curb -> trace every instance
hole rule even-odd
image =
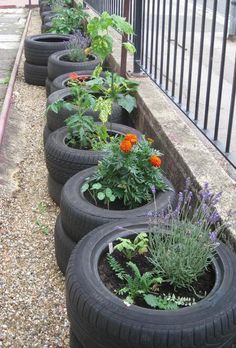
[[[12,101],[12,96],[16,78],[17,73],[23,51],[24,46],[24,42],[28,29],[29,23],[31,18],[32,10],[30,10],[28,14],[28,15],[23,33],[21,39],[19,47],[17,54],[12,71],[10,79],[6,93],[1,113],[0,118],[0,148],[3,142],[3,138],[9,115],[10,106]]]

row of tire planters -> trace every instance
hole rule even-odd
[[[66,107],[62,107],[61,110],[56,113],[50,109],[48,111],[48,107],[55,102],[61,99],[65,101],[70,101],[72,96],[70,88],[66,88],[57,91],[50,94],[47,100],[47,104],[46,119],[47,119],[46,126],[44,130],[44,144],[45,144],[48,136],[51,132],[57,130],[57,129],[65,126],[65,120],[70,116],[77,112],[77,106],[73,106],[69,111]],[[125,123],[127,124],[127,115],[120,105],[114,102],[112,108],[112,112],[109,118],[110,122],[122,124]],[[93,116],[94,120],[98,121],[99,112],[89,109],[86,113],[86,115]]]
[[[99,263],[103,254],[108,252],[108,245],[121,237],[128,238],[137,233],[148,231],[148,224],[141,220],[119,221],[119,229],[116,222],[96,228],[81,240],[74,249],[69,262],[66,274],[66,297],[68,317],[71,325],[71,342],[70,347],[91,348],[197,348],[231,348],[236,339],[236,256],[227,246],[219,242],[212,265],[215,272],[215,284],[207,296],[192,306],[173,310],[158,310],[145,308],[134,305],[128,306],[108,289],[100,278],[99,269]]]
[[[48,79],[47,78],[46,85],[46,93],[47,97],[52,93],[59,90],[69,87],[69,85],[68,83],[71,78],[70,76],[71,72],[67,72],[67,73],[61,75],[55,78],[52,82]],[[73,71],[73,73],[77,74],[79,80],[81,76],[83,81],[85,77],[88,79],[90,78],[93,72],[94,71],[89,70],[85,70],[81,71]],[[105,77],[105,73],[103,71],[100,75],[101,77]]]
[[[54,79],[63,74],[78,71],[93,71],[100,63],[100,61],[96,56],[92,55],[89,56],[87,61],[83,62],[74,62],[70,61],[68,53],[69,53],[69,50],[65,50],[57,52],[56,52],[51,55],[48,60],[48,77],[46,83],[46,92],[48,95],[50,88],[50,87]]]
[[[68,42],[70,38],[70,35],[52,34],[43,34],[39,35],[34,35],[26,38],[24,43],[24,47],[25,55],[26,60],[24,64],[24,76],[26,82],[33,85],[44,86],[48,75],[48,71],[47,67],[48,61],[49,56],[55,52],[64,50],[67,46]]]
[[[42,13],[46,12],[47,11],[51,11],[52,9],[52,5],[47,2],[49,1],[45,0],[47,1],[39,1],[39,11],[42,18]],[[72,5],[72,1],[71,4],[65,4],[62,6],[67,7],[71,7]]]
[[[154,211],[154,207],[157,212],[166,211],[168,204],[174,206],[176,199],[176,193],[170,181],[163,177],[164,182],[170,187],[170,190],[162,192],[160,190],[156,195],[155,200],[140,207],[133,209],[123,210],[124,206],[120,207],[116,210],[103,208],[94,204],[87,196],[86,194],[82,193],[81,189],[87,179],[91,177],[95,172],[97,167],[96,166],[84,170],[76,174],[67,181],[62,190],[60,205],[60,214],[57,219],[55,227],[55,252],[58,266],[63,273],[65,273],[69,258],[73,249],[77,242],[81,240],[86,235],[95,228],[104,224],[111,222],[115,222],[120,225],[120,220],[141,217],[144,219],[150,211]]]
[[[49,135],[45,145],[45,159],[47,168],[49,173],[48,186],[48,190],[51,197],[59,206],[60,202],[61,191],[67,180],[77,173],[83,170],[97,165],[98,161],[104,157],[105,153],[104,151],[83,150],[70,147],[66,143],[67,127],[62,127],[53,132]],[[113,135],[125,135],[129,133],[136,134],[140,142],[142,139],[142,134],[138,131],[132,128],[116,123],[107,123],[106,125],[109,133]],[[98,121],[97,124],[102,125]]]

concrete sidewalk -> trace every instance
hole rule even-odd
[[[29,6],[30,1],[28,0],[0,0],[0,8],[4,8],[25,7]],[[31,4],[34,5],[38,5],[38,0],[31,0]]]
[[[9,9],[0,9],[0,55],[1,59],[0,70],[0,111],[5,97],[6,91],[11,74],[12,68],[14,63],[25,24],[28,12],[28,10],[24,8],[13,8]],[[4,2],[9,2],[8,0]]]

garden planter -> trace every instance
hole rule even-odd
[[[112,221],[117,221],[117,225],[121,219],[132,218],[145,217],[150,211],[154,211],[155,205],[158,212],[167,210],[168,204],[174,205],[176,196],[174,189],[171,183],[164,177],[162,178],[165,182],[172,190],[157,193],[155,199],[155,204],[153,201],[138,208],[126,210],[115,210],[102,208],[95,205],[87,199],[87,197],[80,190],[88,178],[92,176],[96,170],[96,166],[91,168],[86,169],[70,178],[64,186],[62,192],[60,205],[62,222],[63,227],[66,233],[73,241],[77,242],[85,235],[93,229],[99,226]]]
[[[30,64],[26,61],[24,63],[24,74],[25,82],[34,85],[41,86],[45,86],[45,82],[47,77],[47,67],[45,66]]]
[[[76,113],[77,109],[75,105],[71,110],[67,110],[67,109],[63,107],[58,113],[55,113],[51,110],[47,110],[47,125],[50,130],[53,131],[64,126],[65,126],[65,120],[70,116]],[[71,92],[69,88],[59,90],[51,94],[48,98],[47,103],[47,107],[51,104],[55,102],[60,99],[69,100],[71,99]],[[117,103],[113,103],[112,112],[110,116],[109,121],[115,123],[122,123],[120,124],[127,123],[127,122],[123,116],[122,109]],[[96,112],[92,110],[88,110],[85,115],[93,116],[95,120],[98,120],[98,112]]]
[[[47,66],[48,58],[52,53],[65,49],[66,46],[70,38],[70,35],[52,34],[45,34],[41,35],[34,35],[26,38],[24,44],[26,61],[31,64]]]
[[[116,222],[102,226],[91,232],[77,244],[72,253],[66,272],[66,289],[67,311],[72,333],[71,347],[75,347],[76,337],[81,347],[92,348],[182,348],[231,348],[236,341],[236,256],[228,247],[220,243],[216,250],[216,254],[213,263],[215,271],[215,285],[207,296],[202,300],[190,307],[174,310],[157,310],[144,308],[134,305],[128,306],[105,286],[99,275],[98,266],[101,255],[108,250],[108,243],[112,242],[119,237],[130,237],[133,233],[148,230],[148,224],[139,220],[119,222],[119,227]]]
[[[52,80],[61,75],[69,72],[80,71],[89,70],[93,71],[96,67],[96,66],[100,64],[100,60],[96,57],[95,56],[91,56],[91,60],[90,60],[83,62],[71,62],[67,60],[69,50],[65,50],[60,52],[55,52],[55,53],[51,55],[48,61],[48,77]]]
[[[91,167],[97,165],[98,161],[104,157],[105,153],[104,151],[82,150],[69,147],[65,142],[66,137],[67,133],[67,127],[62,127],[53,132],[49,135],[45,145],[45,156],[46,164],[50,177],[60,184],[65,184],[67,180],[77,173],[83,170]],[[125,126],[117,124],[107,123],[108,132],[110,132],[113,134],[124,135],[128,133],[133,133],[137,135],[141,142],[142,134],[138,131],[132,128]]]
[[[52,21],[48,21],[44,23],[41,25],[41,33],[47,33],[52,27]]]
[[[50,93],[52,93],[58,90],[60,90],[68,87],[68,82],[70,79],[70,73],[66,73],[66,74],[61,75],[56,78],[51,82],[50,89]],[[88,70],[84,70],[86,71],[75,71],[75,73],[79,76],[91,76],[93,72],[94,71]],[[101,77],[105,77],[105,73],[103,71],[100,75]]]

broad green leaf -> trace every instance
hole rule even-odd
[[[92,185],[92,189],[99,189],[103,186],[99,183],[96,183]]]
[[[137,106],[136,99],[136,98],[130,95],[126,95],[124,96],[120,96],[117,101],[119,105],[125,109],[129,113],[131,113],[136,106]]]
[[[97,194],[97,198],[100,200],[104,200],[105,196],[104,192],[100,192]]]
[[[81,188],[81,192],[83,193],[88,190],[89,186],[88,182],[87,184],[86,182]]]
[[[134,54],[136,51],[136,49],[134,45],[130,43],[126,42],[128,43],[123,43],[123,45],[127,50],[129,53]]]
[[[112,190],[110,188],[106,188],[105,193],[105,194],[109,199],[112,195]]]

